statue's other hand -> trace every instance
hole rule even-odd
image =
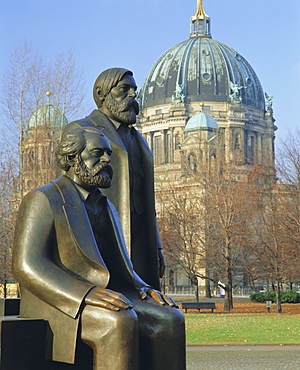
[[[139,289],[138,292],[140,296],[143,300],[147,298],[148,295],[161,305],[165,305],[166,304],[172,307],[174,307],[178,308],[178,307],[174,300],[170,297],[157,290],[148,287],[144,287]]]
[[[114,311],[118,311],[121,309],[125,309],[132,308],[133,306],[132,302],[128,300],[125,296],[120,293],[112,291],[113,290],[98,288],[96,287],[89,291],[89,292],[85,298],[85,304],[95,306],[101,307],[106,309]]]

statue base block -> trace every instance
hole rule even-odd
[[[0,370],[38,370],[45,369],[46,347],[46,339],[47,321],[40,319],[34,319],[20,318],[16,316],[8,316],[4,317],[0,317]]]
[[[19,315],[20,305],[20,299],[18,298],[1,298],[0,301],[0,316],[17,315]]]

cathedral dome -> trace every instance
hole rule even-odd
[[[28,122],[28,130],[35,128],[44,126],[45,127],[62,130],[66,126],[68,122],[65,116],[61,112],[58,108],[50,104],[46,104],[48,105],[43,106],[35,111],[31,116]]]
[[[202,1],[198,1],[198,7],[196,13],[191,19],[191,31],[189,39],[178,44],[167,50],[154,64],[147,76],[142,87],[139,97],[142,108],[148,108],[164,104],[177,103],[185,103],[201,101],[238,103],[265,110],[265,101],[262,86],[254,70],[245,58],[232,48],[211,38],[210,31],[210,19],[203,10]]]
[[[219,127],[216,121],[209,115],[202,112],[191,117],[188,121],[184,130],[184,133],[192,132],[201,130],[210,131],[214,130],[218,130]]]

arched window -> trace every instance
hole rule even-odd
[[[180,139],[179,134],[176,134],[175,137],[175,149],[180,149]]]
[[[190,153],[187,158],[188,163],[188,167],[194,172],[197,172],[197,164],[196,155],[194,153]]]
[[[236,133],[234,136],[234,150],[239,150],[240,148],[240,135]]]
[[[168,131],[165,136],[165,163],[172,163],[173,160],[172,155],[172,150],[171,133]]]
[[[249,135],[248,138],[248,139],[247,158],[248,162],[253,162],[255,159],[255,136],[251,135]]]
[[[154,163],[156,165],[160,165],[161,163],[161,159],[162,155],[161,150],[161,135],[156,135],[158,136],[154,136],[153,141],[153,145]]]

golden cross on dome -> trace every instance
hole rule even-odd
[[[198,0],[197,3],[197,7],[196,12],[192,18],[192,20],[208,18],[209,20],[209,16],[205,13],[203,5],[203,0]]]
[[[196,13],[191,17],[190,28],[190,37],[206,37],[211,38],[210,27],[210,18],[205,12],[203,6],[203,0],[198,0],[197,2],[197,6]]]

